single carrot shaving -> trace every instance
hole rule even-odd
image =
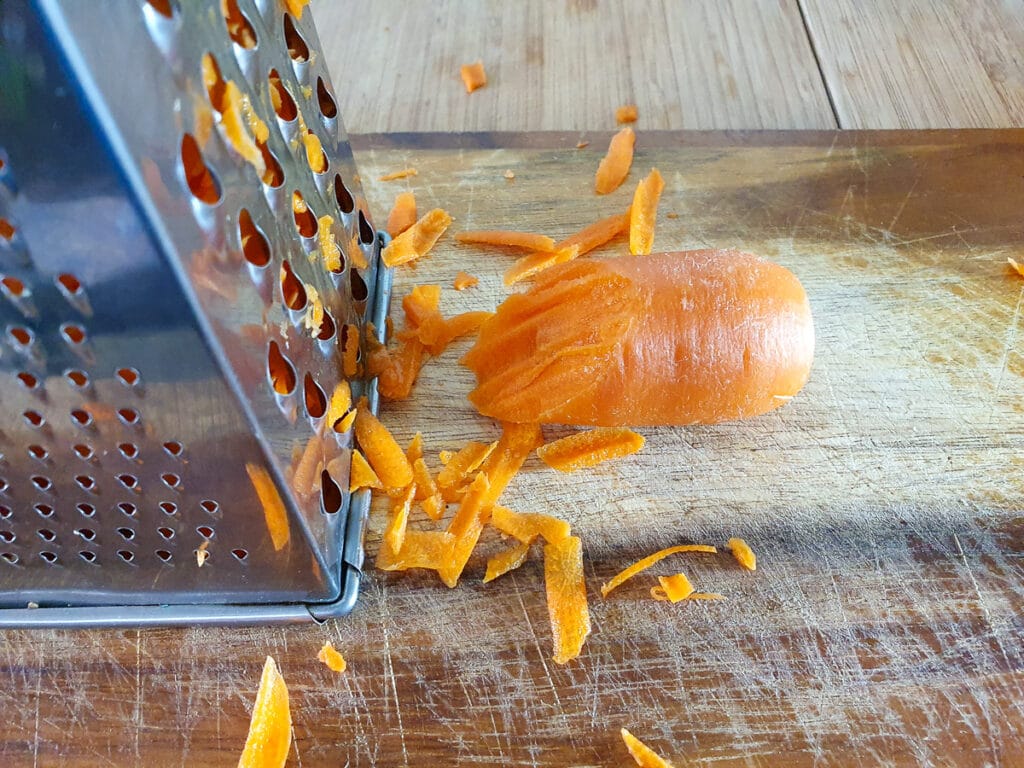
[[[224,83],[222,110],[222,123],[225,135],[231,145],[244,160],[255,167],[259,175],[263,174],[266,168],[262,154],[254,139],[250,134],[249,122],[245,117],[243,103],[244,96],[236,84],[229,80]]]
[[[450,588],[455,587],[490,515],[490,505],[487,500],[489,492],[489,484],[486,475],[479,473],[470,485],[456,513],[446,530],[454,537],[447,562],[442,565],[438,572],[442,581]]]
[[[329,215],[325,215],[318,218],[318,238],[322,262],[325,269],[331,272],[340,272],[342,267],[341,253],[332,229],[334,219]]]
[[[506,486],[517,473],[527,458],[543,440],[539,424],[502,423],[503,430],[495,448],[480,468],[488,477],[489,485],[488,501],[492,504],[496,503]]]
[[[347,380],[341,380],[335,387],[333,391],[327,408],[325,422],[337,431],[338,423],[349,411],[352,406],[352,399],[351,388]]]
[[[421,457],[413,461],[414,481],[416,488],[415,498],[421,502],[421,506],[424,511],[431,519],[439,520],[444,510],[444,502],[430,473],[425,462]]]
[[[309,4],[310,0],[284,0],[287,10],[297,19],[301,20],[305,6]]]
[[[455,238],[459,243],[501,246],[519,248],[531,251],[539,251],[550,252],[554,250],[555,243],[552,238],[538,234],[501,230],[479,230],[458,233]]]
[[[575,245],[580,246],[577,256],[581,256],[609,242],[616,237],[628,231],[630,210],[624,213],[615,215],[599,220],[556,244],[556,251]]]
[[[274,550],[279,552],[286,547],[290,540],[290,532],[286,508],[274,482],[264,468],[251,463],[246,463],[246,470],[260,502],[263,510],[265,522]]]
[[[394,571],[418,568],[440,570],[449,559],[455,539],[453,535],[445,531],[424,531],[409,529],[405,535],[402,548],[399,552],[395,552],[383,542],[379,550],[375,564],[377,568],[387,571]]]
[[[1015,259],[1008,257],[1007,261],[1011,268],[1020,276],[1024,277],[1024,265],[1018,263]]]
[[[347,252],[351,265],[358,269],[366,269],[369,265],[365,254],[362,249],[358,233],[353,233],[348,244]]]
[[[454,455],[455,455],[453,451],[447,450],[443,450],[439,452],[439,460],[441,464],[446,466],[451,460]]]
[[[437,285],[420,285],[415,287],[402,299],[402,306],[405,317],[406,325],[410,328],[415,329],[419,327],[426,318],[438,313],[441,291],[441,287]]]
[[[238,764],[239,768],[284,768],[291,745],[291,719],[287,686],[273,658],[267,655],[263,669],[253,709],[247,738]]]
[[[302,317],[302,324],[311,334],[315,338],[320,334],[324,316],[324,307],[318,292],[313,285],[309,283],[303,285],[307,298],[307,305]]]
[[[357,409],[352,409],[339,421],[334,424],[334,431],[340,433],[346,433],[351,429],[355,421],[357,414]]]
[[[673,768],[672,764],[658,755],[634,736],[627,729],[622,728],[620,732],[623,740],[630,754],[640,768]]]
[[[419,459],[423,459],[423,438],[421,433],[417,432],[410,442],[410,443],[406,450],[406,456],[410,463],[413,463]]]
[[[427,516],[434,520],[440,520],[444,513],[446,507],[441,495],[438,493],[423,499],[419,504]]]
[[[645,442],[643,437],[627,428],[598,428],[574,434],[547,444],[537,449],[537,456],[550,467],[563,472],[570,472],[594,466],[608,460],[636,453],[643,447]]]
[[[382,253],[382,259],[386,266],[391,267],[412,262],[426,255],[452,222],[451,216],[441,209],[434,209],[423,216],[411,227],[393,239]]]
[[[307,162],[311,170],[315,173],[323,173],[327,171],[328,165],[328,161],[323,149],[321,142],[316,134],[308,130],[303,134],[302,139],[305,149]]]
[[[319,488],[319,472],[317,468],[323,459],[323,444],[322,435],[318,432],[310,437],[306,444],[298,462],[295,467],[295,471],[292,480],[292,486],[299,493],[307,496]]]
[[[343,326],[342,333],[342,367],[344,375],[348,378],[352,378],[358,373],[359,345],[359,328],[355,325],[350,323]]]
[[[628,175],[632,163],[635,140],[635,135],[632,128],[626,127],[621,130],[611,139],[607,153],[600,163],[595,176],[595,191],[599,194],[608,194],[614,191],[621,185]]]
[[[494,313],[483,311],[474,311],[459,314],[447,319],[443,318],[439,312],[427,317],[417,330],[417,336],[431,354],[438,357],[451,343],[457,339],[477,331],[480,327]]]
[[[482,61],[479,60],[471,64],[462,65],[460,69],[460,74],[466,89],[467,93],[471,93],[487,84],[487,78]]]
[[[647,255],[651,253],[653,242],[657,210],[660,196],[664,188],[664,180],[656,168],[651,170],[650,174],[638,184],[630,212],[629,238],[630,242],[630,253],[634,255]]]
[[[447,500],[454,500],[454,496],[448,495],[459,489],[468,478],[487,458],[496,447],[498,442],[487,444],[471,441],[457,453],[446,464],[437,477],[437,485]]]
[[[416,490],[416,486],[410,483],[403,495],[394,499],[391,509],[391,517],[383,535],[384,541],[391,550],[397,552],[401,551],[406,531],[409,515]]]
[[[727,543],[735,559],[740,565],[748,570],[752,571],[756,571],[756,557],[749,545],[742,538],[730,538]]]
[[[479,284],[479,279],[461,270],[456,276],[453,282],[454,289],[458,291],[462,291]]]
[[[521,566],[525,561],[530,549],[531,541],[519,542],[514,546],[489,558],[486,569],[486,573],[483,582],[488,583]]]
[[[554,661],[559,664],[565,664],[579,655],[591,629],[583,569],[581,539],[575,536],[569,536],[559,541],[546,544],[544,548],[545,583],[548,609],[554,640]]]
[[[385,182],[389,181],[396,180],[418,175],[417,169],[413,167],[409,167],[404,169],[386,174],[379,177],[379,181]]]
[[[395,353],[388,353],[388,363],[378,374],[378,390],[382,396],[392,401],[407,399],[416,380],[424,362],[424,346],[418,339],[401,340]]]
[[[362,454],[357,450],[352,450],[351,463],[349,474],[349,491],[353,492],[362,488],[370,488],[382,490],[383,486],[379,478]]]
[[[521,280],[529,278],[552,266],[566,262],[576,258],[579,254],[580,249],[578,245],[572,245],[553,252],[536,252],[520,258],[515,263],[504,275],[504,285],[510,286]]]
[[[401,234],[411,227],[417,221],[415,195],[411,192],[403,192],[397,195],[394,205],[389,215],[386,226],[389,235],[393,238]]]
[[[527,542],[533,540],[538,535],[544,538],[548,543],[561,541],[571,535],[570,524],[563,520],[539,513],[518,513],[504,507],[495,505],[492,510],[490,524],[500,531],[517,539],[521,542]]]
[[[688,552],[711,553],[716,553],[717,549],[713,546],[707,545],[677,545],[659,551],[634,563],[616,575],[608,582],[602,585],[601,590],[602,596],[606,597],[613,590],[629,579],[673,554]]]
[[[412,468],[403,451],[386,427],[371,413],[365,398],[362,397],[356,410],[355,431],[356,438],[367,460],[387,490],[406,487],[413,481]]]
[[[339,652],[334,647],[330,641],[326,641],[318,653],[317,659],[334,672],[339,673],[345,672],[347,668],[347,662]]]
[[[651,594],[656,600],[667,601],[674,603],[678,602],[687,598],[694,593],[694,589],[688,578],[682,572],[668,577],[658,576],[660,586],[651,587]]]
[[[637,105],[624,105],[617,108],[615,113],[616,121],[619,124],[636,122],[638,118],[638,112]]]
[[[589,146],[590,142],[586,140],[582,140],[576,143],[576,149],[583,149]]]

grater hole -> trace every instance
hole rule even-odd
[[[96,483],[93,477],[86,475],[79,475],[75,477],[76,483],[84,490],[88,492],[94,491],[96,487]]]
[[[334,188],[336,201],[341,211],[346,214],[350,214],[355,209],[354,200],[344,183],[340,175],[336,174],[334,181]]]
[[[199,535],[208,540],[213,538],[215,535],[214,529],[209,526],[203,525],[202,526],[198,526],[196,530]]]
[[[116,476],[118,480],[126,489],[134,490],[138,488],[139,483],[137,477],[129,473],[123,473]]]
[[[324,310],[323,316],[319,333],[317,335],[317,339],[323,341],[329,341],[335,336],[336,330],[336,324],[328,311]]]
[[[298,112],[294,99],[282,81],[277,70],[271,69],[268,76],[272,103],[276,114],[282,121],[290,122],[296,119]]]
[[[220,506],[219,503],[214,500],[207,499],[200,502],[200,506],[209,514],[216,514],[219,510]]]
[[[27,450],[30,456],[36,460],[45,462],[49,456],[49,451],[43,446],[36,444],[28,446]]]
[[[58,288],[65,297],[70,297],[74,298],[82,296],[83,291],[82,283],[72,274],[68,273],[60,273],[55,280]]]
[[[296,311],[304,309],[307,304],[307,295],[304,287],[302,283],[293,272],[290,262],[287,259],[283,260],[280,274],[281,282],[282,297],[285,304],[288,308]]]
[[[350,345],[359,345],[359,334],[358,327],[353,324],[347,324],[342,327],[341,342],[341,348],[344,355]],[[361,356],[361,350],[357,348],[356,355],[356,359],[359,360]]]
[[[8,481],[4,478],[0,477],[0,493],[6,492],[9,486]]]
[[[87,427],[91,425],[93,420],[91,414],[83,409],[73,409],[70,413],[72,420],[78,425],[82,427]]]
[[[43,492],[49,492],[53,486],[52,481],[48,477],[40,475],[35,475],[31,477],[32,484],[39,490]]]
[[[293,215],[296,228],[301,236],[307,238],[313,238],[317,233],[318,229],[318,225],[316,217],[312,212],[299,191],[293,191],[292,201]]]
[[[75,530],[75,534],[82,538],[83,540],[88,541],[93,541],[96,537],[96,533],[93,529],[89,528],[80,528]]]
[[[118,550],[117,554],[124,562],[129,563],[133,562],[135,558],[134,553],[129,550]]]
[[[164,501],[159,504],[160,509],[167,515],[175,515],[177,511],[177,506],[174,502]]]
[[[9,519],[12,514],[12,510],[8,507],[0,504],[0,519]]]
[[[93,448],[87,444],[79,443],[72,446],[72,448],[75,454],[84,460],[88,460],[92,458],[94,454]]]
[[[174,13],[174,9],[170,0],[146,0],[147,4],[156,11],[167,18],[173,18]]]
[[[187,185],[190,191],[195,198],[209,205],[213,205],[219,202],[221,198],[221,189],[219,183],[205,162],[198,144],[191,134],[185,133],[182,139],[181,146],[181,159]]]
[[[129,502],[121,502],[117,504],[117,508],[125,515],[131,517],[135,517],[137,513],[137,506]]]
[[[231,550],[231,554],[237,559],[244,562],[247,558],[248,554],[247,550],[240,548],[236,548]]]
[[[85,389],[89,384],[89,375],[83,371],[76,369],[70,369],[65,372],[64,376],[71,386],[77,389]]]
[[[127,541],[132,541],[135,537],[135,532],[133,529],[126,527],[120,527],[116,529],[118,534]]]
[[[365,245],[369,245],[373,243],[374,237],[373,229],[367,220],[364,213],[361,209],[358,215],[359,237],[361,243]]]
[[[162,444],[166,453],[171,456],[177,458],[183,454],[184,447],[180,442],[174,441],[169,441]]]
[[[56,539],[56,534],[52,530],[48,529],[39,529],[36,534],[43,540],[50,543],[54,542]]]
[[[74,346],[79,346],[85,342],[86,338],[86,331],[82,326],[72,323],[63,323],[60,327],[60,331],[61,335],[68,344]]]
[[[20,559],[18,555],[14,553],[8,552],[4,552],[0,554],[0,555],[6,562],[12,565],[17,564]]]
[[[172,561],[172,553],[167,550],[161,549],[155,552],[156,556],[162,561],[166,563]]]
[[[13,240],[16,232],[15,228],[7,218],[0,217],[0,240],[9,241]]]
[[[83,550],[78,553],[80,558],[86,562],[90,563],[94,563],[98,557],[93,551]]]
[[[23,417],[30,426],[34,428],[41,428],[45,423],[45,418],[38,411],[32,410],[27,410],[23,412]]]
[[[117,410],[117,414],[120,420],[126,425],[135,425],[139,423],[141,416],[137,410],[125,407]]]
[[[269,243],[261,231],[255,225],[247,208],[242,208],[239,215],[238,225],[240,242],[244,258],[251,264],[257,267],[266,267],[271,257]]]
[[[181,482],[181,478],[177,474],[171,473],[163,473],[161,477],[162,482],[169,488],[176,490],[180,488]]]
[[[264,172],[261,177],[262,182],[272,188],[278,188],[282,186],[284,181],[284,172],[275,155],[270,151],[265,142],[256,141],[264,162],[265,168]]]
[[[16,539],[16,534],[12,531],[4,530],[0,530],[0,541],[3,541],[5,543],[13,543]]]
[[[350,278],[352,297],[354,301],[365,301],[368,297],[368,288],[362,276],[353,268],[350,272]]]
[[[79,503],[75,505],[79,513],[86,517],[91,517],[95,516],[96,509],[93,505],[86,503]]]
[[[275,341],[271,341],[268,350],[268,371],[274,391],[280,395],[290,395],[296,387],[296,376],[294,368],[290,362],[284,357]]]
[[[4,294],[10,298],[15,299],[23,298],[28,291],[24,283],[19,279],[13,276],[5,275],[0,280],[0,289]]]
[[[323,116],[329,119],[334,119],[337,115],[337,105],[323,81],[322,77],[317,77],[317,97],[320,110]]]
[[[7,331],[10,340],[14,347],[20,351],[24,351],[33,344],[35,336],[32,330],[22,326],[10,326]]]
[[[166,540],[170,540],[174,538],[175,534],[174,530],[166,526],[162,526],[158,527],[157,531],[160,536]]]
[[[229,36],[233,42],[243,48],[252,49],[257,46],[257,39],[255,31],[250,21],[240,10],[236,0],[221,0],[221,7]]]
[[[39,385],[39,381],[37,377],[28,372],[22,371],[17,374],[17,377],[21,385],[28,391],[35,390]]]
[[[310,417],[316,419],[321,418],[326,411],[327,403],[326,395],[312,377],[310,373],[306,372],[304,379],[304,399],[307,412]]]
[[[126,368],[121,368],[116,371],[116,377],[122,384],[128,387],[135,387],[141,382],[141,376],[138,370],[132,367],[124,367]]]
[[[285,39],[289,55],[292,60],[298,62],[306,62],[309,58],[309,49],[304,39],[296,28],[290,14],[285,14],[283,23]]]
[[[326,469],[321,472],[321,507],[323,512],[327,514],[335,514],[340,511],[342,504],[342,491]]]
[[[52,565],[57,562],[58,558],[55,552],[49,551],[41,551],[39,554],[42,559],[47,563]]]
[[[118,450],[125,458],[130,460],[136,458],[139,452],[138,446],[136,444],[129,442],[123,442],[118,445]]]
[[[33,509],[42,517],[49,518],[53,516],[55,510],[51,505],[43,503],[37,503],[33,505]]]

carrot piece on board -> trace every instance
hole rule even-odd
[[[413,462],[414,480],[417,489],[416,497],[425,513],[433,520],[439,520],[444,512],[445,504],[438,490],[435,482],[422,458],[418,458]]]
[[[454,455],[437,476],[437,486],[447,500],[452,501],[457,499],[456,493],[468,479],[471,474],[475,472],[497,446],[497,442],[487,444],[471,441]]]
[[[273,658],[267,655],[263,669],[251,717],[248,735],[238,764],[239,768],[284,768],[291,745],[291,719],[287,686]]]
[[[336,650],[330,641],[325,641],[317,656],[318,660],[328,667],[331,670],[337,673],[343,673],[347,668],[347,663],[341,653]]]
[[[332,393],[328,406],[326,414],[325,423],[336,430],[338,422],[348,413],[352,406],[352,399],[351,388],[347,380],[341,380],[336,386]]]
[[[637,106],[633,104],[618,107],[615,114],[616,122],[620,124],[637,122],[638,117],[638,111]]]
[[[581,256],[605,244],[620,235],[628,231],[630,210],[623,213],[604,218],[586,227],[556,244],[555,249],[560,250],[575,245],[580,246],[577,256]]]
[[[658,755],[634,736],[627,729],[622,728],[620,732],[623,740],[630,754],[640,768],[673,768],[672,764]]]
[[[371,413],[365,397],[360,399],[356,412],[355,423],[355,432],[356,438],[366,458],[386,490],[403,488],[413,482],[413,472],[404,452],[384,425]]]
[[[357,373],[360,348],[359,341],[359,329],[355,324],[349,323],[342,327],[341,339],[343,372],[347,378],[353,378]]]
[[[438,571],[442,581],[450,588],[455,587],[478,541],[484,525],[489,518],[491,506],[487,499],[489,492],[489,485],[486,475],[479,473],[470,485],[457,511],[446,529],[454,538],[447,560]]]
[[[459,271],[453,282],[454,289],[458,291],[462,291],[479,284],[479,279],[472,275],[463,271]]]
[[[476,331],[493,313],[482,311],[470,311],[445,319],[439,313],[426,317],[417,330],[417,336],[431,354],[438,357],[453,341]]]
[[[408,398],[424,362],[424,346],[418,339],[401,340],[396,351],[389,355],[389,364],[378,373],[378,390],[381,395],[390,401],[403,400]]]
[[[319,138],[314,132],[307,130],[302,134],[302,140],[305,150],[307,163],[311,171],[318,174],[326,172],[328,165],[328,161]]]
[[[416,222],[416,204],[414,192],[402,192],[397,195],[394,204],[387,221],[386,228],[390,236],[394,238],[404,232]]]
[[[229,80],[224,83],[222,107],[221,111],[224,133],[231,145],[243,159],[255,167],[258,174],[262,175],[266,169],[262,154],[253,137],[250,133],[250,124],[245,115],[244,102],[247,98],[233,81]],[[266,128],[265,124],[261,127]]]
[[[274,482],[264,468],[251,463],[246,463],[246,470],[262,507],[265,522],[274,550],[279,552],[288,545],[290,540],[290,531],[286,508]]]
[[[354,424],[357,414],[358,409],[353,408],[341,419],[334,424],[334,431],[338,433],[345,433],[349,431]]]
[[[690,597],[695,591],[689,580],[682,572],[668,577],[658,576],[660,586],[651,587],[651,594],[654,599],[661,601],[667,601],[675,603]]]
[[[488,502],[493,505],[500,497],[502,492],[521,467],[528,457],[543,440],[540,428],[538,424],[502,423],[502,433],[495,448],[479,469],[486,474],[489,482],[489,491]]]
[[[604,427],[577,433],[544,445],[537,449],[537,455],[547,465],[562,472],[570,472],[594,466],[608,460],[632,454],[641,450],[645,442],[643,437],[627,428],[617,427]]]
[[[547,602],[554,640],[553,660],[559,664],[564,664],[578,656],[591,629],[583,569],[581,541],[579,537],[569,536],[559,541],[546,544],[544,548],[544,565]]]
[[[490,524],[500,531],[517,539],[521,542],[527,542],[539,535],[549,542],[557,542],[571,535],[570,523],[547,515],[536,513],[518,513],[504,507],[496,505],[492,510]]]
[[[353,492],[362,488],[369,488],[382,490],[383,486],[380,480],[361,453],[357,450],[352,450],[351,465],[349,472],[349,491]]]
[[[1007,261],[1010,266],[1016,273],[1022,277],[1024,277],[1024,265],[1019,263],[1014,259],[1008,256]]]
[[[752,571],[756,571],[756,557],[754,553],[747,543],[742,538],[730,538],[727,544],[736,560],[740,565],[748,570]]]
[[[651,253],[653,242],[657,210],[660,196],[664,188],[664,180],[657,169],[652,169],[649,175],[638,184],[630,211],[630,224],[629,229],[630,253],[634,255],[647,255]]]
[[[440,285],[417,285],[402,299],[402,306],[405,317],[406,324],[409,328],[416,329],[429,317],[438,314],[441,291]]]
[[[417,169],[413,167],[409,167],[404,169],[386,174],[379,177],[379,181],[385,182],[389,181],[396,180],[418,175]]]
[[[378,552],[375,564],[378,569],[389,571],[397,571],[418,568],[423,569],[440,570],[449,560],[455,537],[446,531],[429,530],[425,531],[410,529],[405,532],[402,549],[396,553],[383,541]]]
[[[353,233],[348,243],[347,254],[350,262],[352,266],[358,269],[364,269],[368,268],[369,264],[365,254],[362,249],[358,233]]]
[[[580,249],[578,245],[571,245],[557,251],[551,252],[536,252],[520,258],[514,264],[504,275],[504,285],[510,286],[521,280],[529,278],[548,268],[577,258]]]
[[[529,552],[532,540],[517,543],[512,547],[494,555],[487,562],[486,572],[483,582],[488,583],[521,566],[525,560]]]
[[[329,215],[319,216],[317,235],[320,248],[320,254],[323,265],[326,270],[332,272],[340,272],[342,267],[341,252],[332,229],[334,219]]]
[[[415,224],[392,240],[382,253],[382,259],[387,267],[391,267],[412,262],[426,255],[452,222],[451,216],[441,209],[433,209],[418,220]]]
[[[388,525],[384,531],[383,538],[386,544],[392,551],[400,552],[404,541],[409,516],[416,489],[415,484],[410,484],[404,494],[393,498]]]
[[[460,69],[460,74],[468,94],[487,85],[487,78],[482,61],[479,60],[471,64],[462,65]]]
[[[530,251],[539,251],[550,252],[554,250],[554,240],[549,237],[537,234],[503,230],[478,230],[458,233],[455,238],[459,243],[501,246],[524,249]]]
[[[715,554],[717,550],[714,546],[706,545],[677,545],[659,551],[636,562],[617,574],[608,582],[601,586],[601,593],[604,598],[616,588],[629,579],[673,554],[688,552],[707,553]]]
[[[621,185],[628,175],[632,163],[635,140],[635,134],[631,127],[626,127],[621,130],[611,139],[606,156],[601,160],[595,176],[595,191],[599,194],[608,194],[614,191]]]
[[[423,458],[423,438],[421,433],[417,432],[410,442],[406,450],[406,456],[410,463],[413,463],[417,460]]]

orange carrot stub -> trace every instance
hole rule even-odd
[[[615,113],[616,121],[619,124],[636,122],[638,118],[638,110],[636,105],[631,104],[629,105],[624,105],[617,108]]]
[[[407,230],[392,240],[382,253],[382,259],[387,267],[391,267],[412,262],[422,257],[430,250],[452,222],[451,216],[441,209],[434,209],[426,214]]]
[[[537,455],[547,465],[564,473],[595,466],[605,461],[638,452],[644,445],[644,437],[627,428],[615,427],[605,427],[574,434],[547,444],[537,449]]]
[[[608,194],[614,191],[621,185],[628,175],[632,163],[635,140],[635,134],[632,128],[626,127],[617,133],[611,140],[606,156],[601,160],[595,176],[595,191],[600,195]]]
[[[602,426],[645,426],[711,423],[755,416],[784,405],[807,381],[813,356],[814,332],[807,296],[796,277],[784,268],[743,252],[708,250],[600,260],[579,260],[545,270],[530,291],[507,298],[481,327],[477,341],[461,361],[476,374],[477,386],[468,397],[482,414],[508,422],[549,423]]]
[[[629,237],[630,241],[630,253],[634,255],[649,255],[652,248],[658,203],[664,187],[664,181],[657,169],[652,169],[649,175],[643,180],[638,185],[630,211]]]
[[[554,662],[564,664],[578,656],[591,629],[582,561],[582,545],[579,537],[569,536],[559,541],[546,544],[544,550],[545,583],[549,613],[554,639]]]
[[[461,270],[456,276],[453,282],[454,289],[458,291],[462,291],[479,284],[479,279],[472,275]]]
[[[638,766],[642,768],[673,768],[672,764],[657,754],[629,732],[626,728],[621,728],[620,734],[630,754]]]
[[[552,238],[538,234],[501,230],[479,230],[461,232],[456,235],[456,240],[461,243],[502,246],[526,249],[526,250],[552,252],[555,248],[555,244]]]
[[[605,597],[623,583],[639,573],[651,567],[665,558],[673,554],[688,552],[706,553],[713,554],[717,552],[716,547],[709,545],[679,545],[663,549],[636,562],[621,571],[601,587],[602,596]]]
[[[467,93],[471,93],[487,84],[487,78],[482,61],[479,60],[471,64],[462,65],[460,69],[460,74],[466,89]]]
[[[291,745],[291,721],[287,686],[272,657],[267,656],[253,708],[248,735],[238,764],[239,768],[284,768]]]
[[[748,570],[752,571],[756,571],[756,556],[748,544],[743,539],[737,538],[730,538],[727,544],[736,560],[740,565]]]
[[[410,192],[403,192],[396,197],[394,205],[389,215],[386,226],[389,235],[393,238],[401,234],[416,223],[416,203],[414,194]]]

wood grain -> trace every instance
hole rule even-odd
[[[891,128],[1008,127],[1024,125],[1024,4],[1018,0],[959,0],[943,2],[924,0],[799,0],[842,128]]]
[[[338,91],[341,112],[350,133],[441,131],[601,130],[615,127],[615,107],[631,102],[639,105],[639,126],[645,129],[746,129],[835,127],[834,119],[795,0],[767,3],[756,0],[727,0],[715,3],[681,3],[668,0],[576,0],[515,2],[461,0],[413,4],[399,0],[335,0],[313,4],[317,25]],[[490,80],[487,87],[467,95],[459,77],[459,65],[483,59]]]
[[[644,452],[584,473],[560,476],[532,458],[503,499],[512,508],[559,514],[583,537],[594,630],[581,658],[564,667],[553,664],[539,552],[515,573],[483,586],[484,556],[503,545],[489,534],[459,588],[450,591],[427,573],[369,574],[355,614],[321,626],[162,630],[4,632],[0,644],[0,763],[6,766],[231,765],[238,758],[264,656],[275,655],[291,690],[295,737],[291,766],[621,766],[629,763],[617,731],[625,726],[681,766],[1010,766],[1024,764],[1024,482],[1024,337],[1021,326],[1024,283],[1006,269],[1006,256],[1024,259],[1024,133],[937,133],[648,134],[641,136],[633,179],[611,197],[597,198],[589,191],[602,140],[577,152],[575,135],[382,137],[358,147],[363,178],[379,219],[399,189],[414,188],[422,209],[444,205],[460,228],[512,227],[562,236],[625,206],[640,171],[656,164],[667,178],[655,248],[735,246],[764,254],[794,269],[808,290],[817,322],[818,350],[810,384],[789,406],[751,422],[682,429],[649,429]],[[427,364],[412,400],[387,406],[383,416],[402,441],[422,430],[433,467],[438,450],[497,435],[497,425],[474,414],[464,399],[472,378],[455,363],[465,343]],[[448,235],[420,265],[397,273],[398,298],[414,283],[439,282],[445,312],[492,307],[506,294],[499,278],[510,256],[458,244]],[[639,577],[602,601],[597,588],[620,568],[662,546],[693,541],[721,544],[734,534],[746,537],[760,557],[757,573],[742,572],[727,554],[667,559],[652,575],[685,571],[699,588],[726,593],[726,603],[665,605],[648,597],[653,575]],[[346,655],[350,670],[338,677],[315,659],[326,638]],[[449,287],[458,269],[480,276],[481,286],[458,294]],[[420,170],[414,179],[379,184],[377,176],[410,163]],[[368,544],[371,557],[378,547],[382,509],[376,509]]]

